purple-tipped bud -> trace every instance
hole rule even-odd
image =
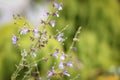
[[[56,22],[57,21],[53,20],[49,22],[50,26],[55,27]]]
[[[14,34],[12,37],[12,43],[15,44],[16,44],[16,43],[18,39]]]

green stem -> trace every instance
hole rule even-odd
[[[11,80],[16,80],[17,77],[19,72],[23,69],[23,65],[22,67],[23,62],[23,58],[22,58],[19,64],[19,66],[17,66],[17,68],[15,72],[13,74],[11,78]]]
[[[29,77],[33,68],[32,66],[26,73],[22,80],[27,80],[27,77]]]
[[[76,41],[73,40],[78,38],[77,37],[80,32],[81,27],[79,27],[77,31],[78,32],[76,32],[71,45],[69,48],[68,52],[72,49]]]

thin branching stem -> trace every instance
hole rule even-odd
[[[80,39],[77,39],[79,32],[80,34],[81,25],[76,32],[72,42],[68,50],[68,52],[70,52],[74,46],[75,42],[79,40]]]

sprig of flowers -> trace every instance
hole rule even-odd
[[[44,56],[43,58],[37,59],[38,54],[37,53],[45,47],[48,43],[50,39],[54,39],[61,43],[65,42],[64,35],[63,31],[67,28],[66,27],[64,28],[55,35],[51,36],[46,29],[46,25],[48,28],[48,25],[53,28],[54,27],[56,26],[56,20],[47,19],[45,22],[45,20],[41,20],[41,24],[45,25],[43,27],[44,28],[39,27],[35,28],[36,27],[31,27],[29,23],[25,22],[23,26],[19,31],[18,34],[19,32],[18,36],[14,34],[12,36],[12,41],[13,45],[17,46],[20,45],[19,42],[21,39],[23,35],[28,35],[31,42],[29,47],[25,48],[22,50],[21,51],[21,55],[22,57],[18,66],[17,67],[16,71],[13,74],[11,78],[11,80],[16,80],[21,70],[25,69],[23,68],[27,68],[29,69],[25,72],[23,77],[22,80],[27,80],[33,77],[34,79],[35,80],[42,80],[42,78],[39,71],[38,67],[39,65],[37,64],[41,61],[43,61],[47,62],[50,58],[54,57],[56,58],[56,62],[53,63],[55,63],[59,62],[57,66],[57,64],[53,65],[51,69],[46,73],[46,78],[49,79],[54,79],[54,76],[59,76],[61,77],[66,76],[70,77],[71,74],[68,71],[69,68],[73,68],[73,64],[72,60],[68,60],[71,59],[64,51],[62,51],[58,48],[56,48],[54,53],[48,54],[48,56]],[[54,7],[56,11],[52,12],[47,12],[43,15],[48,16],[60,17],[59,11],[63,10],[62,6],[64,5],[61,3],[59,3],[53,2],[53,9]],[[73,40],[71,47],[73,47],[74,43],[74,41],[77,41],[77,36],[80,30],[79,28]],[[16,17],[15,15],[13,16],[15,20],[19,17],[20,20],[22,18],[19,16]],[[32,61],[28,61],[31,59],[32,59]],[[70,59],[67,59],[68,58]]]

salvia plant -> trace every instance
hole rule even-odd
[[[73,39],[73,42],[71,43],[70,50],[69,48],[68,54],[62,51],[61,48],[57,47],[56,45],[53,46],[56,46],[55,48],[50,51],[52,52],[47,53],[47,55],[44,55],[45,53],[41,53],[42,50],[47,48],[46,47],[48,44],[49,46],[49,41],[51,40],[59,42],[62,46],[63,45],[65,40],[67,40],[67,39],[64,35],[63,31],[70,26],[67,26],[61,30],[57,30],[58,32],[54,35],[53,35],[46,29],[49,27],[51,27],[53,30],[56,25],[57,20],[51,20],[51,17],[55,17],[59,18],[60,16],[60,11],[63,10],[63,3],[59,2],[57,2],[53,1],[52,3],[54,11],[46,11],[44,14],[44,16],[47,16],[47,19],[45,20],[41,20],[41,23],[39,23],[43,25],[36,27],[31,26],[27,21],[24,22],[23,27],[20,27],[19,31],[18,29],[18,34],[13,34],[12,37],[12,42],[14,46],[21,49],[21,59],[17,67],[16,65],[16,70],[11,77],[11,80],[18,80],[19,77],[22,77],[22,79],[20,80],[64,80],[64,77],[68,77],[68,79],[71,75],[71,72],[70,74],[69,69],[71,69],[75,66],[73,66],[72,56],[70,55],[69,54],[70,53],[69,51],[75,49],[74,44],[76,41],[80,41],[79,40],[77,37],[80,32],[81,27],[79,27]],[[53,58],[55,59],[53,63],[50,67],[46,72],[43,79],[41,73],[39,69],[39,64],[42,60],[43,63],[47,63],[50,59],[54,59]],[[23,40],[26,40],[29,45],[29,46],[23,46],[22,42],[20,42],[24,37],[28,37]],[[19,15],[13,15],[14,20],[18,19],[22,19],[23,18]],[[41,65],[46,65],[47,67],[47,64],[43,64]],[[19,47],[22,46],[24,47],[22,48]],[[17,22],[14,23],[17,24]],[[23,72],[22,74],[20,73]],[[39,53],[40,51],[40,55]],[[44,56],[42,56],[43,54]]]

